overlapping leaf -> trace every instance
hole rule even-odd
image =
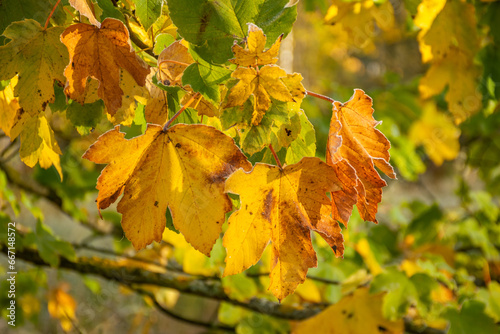
[[[226,108],[243,105],[252,94],[254,98],[253,103],[252,125],[258,125],[262,119],[266,111],[269,109],[272,102],[271,97],[277,100],[285,102],[290,102],[294,101],[290,92],[281,79],[287,76],[286,72],[278,66],[270,65],[266,65],[259,69],[241,67],[235,70],[231,76],[240,80],[229,92],[226,103],[224,106]]]
[[[307,320],[297,323],[292,332],[294,334],[322,333],[335,334],[379,333],[394,334],[400,334],[404,333],[404,323],[402,319],[396,321],[392,321],[385,319],[382,313],[382,302],[384,293],[370,294],[367,288],[359,288],[352,294],[344,297],[337,303],[329,307],[321,313]],[[335,318],[335,322],[330,320]]]
[[[423,62],[431,62],[431,67],[421,81],[419,87],[422,97],[428,98],[442,92],[447,85],[449,87],[445,97],[449,107],[455,118],[456,123],[462,122],[474,113],[478,111],[481,105],[481,95],[476,88],[476,81],[479,73],[474,64],[473,60],[479,49],[480,43],[476,29],[475,9],[473,5],[460,1],[423,1],[418,8],[418,14],[414,22],[421,28],[418,37]]]
[[[99,28],[101,24],[96,18],[93,12],[93,11],[88,4],[86,0],[68,0],[71,6],[73,7],[81,13],[79,14],[86,16],[91,24],[94,25]]]
[[[18,81],[17,77],[13,77],[10,81],[8,85],[0,92],[0,129],[2,129],[6,135],[10,137],[10,133],[11,129],[14,124],[16,114],[20,108],[18,101],[14,96],[14,88]]]
[[[269,241],[272,240],[271,283],[269,288],[280,301],[291,293],[305,278],[308,269],[317,265],[316,255],[312,246],[310,234],[311,230],[319,232],[332,248],[337,256],[343,256],[343,239],[339,224],[330,217],[331,205],[326,193],[338,191],[340,184],[333,168],[317,158],[305,158],[296,164],[287,166],[282,169],[276,166],[257,163],[250,174],[239,169],[226,180],[226,191],[240,195],[241,208],[229,217],[229,227],[224,236],[223,243],[227,250],[226,265],[224,275],[236,274],[250,267],[258,261]]]
[[[344,200],[352,198],[353,193],[357,191],[357,206],[361,216],[364,220],[377,222],[375,215],[382,195],[382,187],[386,186],[386,182],[381,178],[375,168],[376,167],[390,177],[395,178],[396,176],[392,167],[389,163],[389,153],[390,143],[380,131],[375,128],[378,123],[373,117],[372,99],[361,90],[356,89],[354,94],[347,103],[334,102],[327,147],[327,162],[335,168],[342,185],[342,193],[332,194],[333,206],[333,217],[346,225],[352,209],[352,203]]]
[[[31,19],[12,23],[5,31],[3,35],[12,41],[0,47],[0,61],[2,65],[0,69],[0,80],[9,80],[18,74],[18,83],[15,88],[14,94],[18,99],[22,108],[32,116],[36,116],[49,103],[53,103],[55,98],[53,86],[54,79],[63,84],[66,80],[62,73],[68,59],[68,53],[65,47],[61,43],[59,37],[63,30],[62,26],[45,29],[36,21]]]
[[[164,133],[161,126],[149,124],[144,135],[129,140],[116,128],[104,134],[89,149],[83,157],[94,162],[108,164],[99,177],[97,187],[99,191],[97,203],[99,209],[105,209],[123,193],[123,197],[118,204],[118,210],[122,215],[122,228],[136,249],[141,249],[153,241],[160,241],[166,222],[166,211],[168,206],[175,226],[195,248],[208,256],[225,220],[225,214],[233,208],[231,202],[224,192],[224,182],[226,177],[239,167],[249,170],[251,166],[232,139],[214,128],[202,125],[191,125],[177,124]]]
[[[237,44],[233,45],[232,50],[235,58],[229,61],[240,66],[258,66],[271,64],[275,64],[278,60],[278,56],[280,45],[283,35],[280,36],[270,48],[264,51],[266,44],[266,37],[261,29],[251,22],[248,26],[247,48],[243,48]]]
[[[128,30],[123,23],[115,19],[107,18],[102,23],[100,28],[90,25],[81,23],[70,26],[61,34],[61,41],[67,46],[70,56],[70,62],[63,73],[67,79],[66,95],[72,99],[77,100],[84,94],[88,76],[99,80],[98,96],[103,99],[108,113],[114,115],[122,105],[122,98],[123,92],[120,86],[120,68],[127,70],[140,86],[144,86],[146,77],[149,73],[149,68],[131,49]]]

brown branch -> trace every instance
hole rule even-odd
[[[54,13],[61,0],[58,0],[52,9],[52,10],[47,18],[47,19],[44,26],[44,30],[47,29],[50,19]]]
[[[315,304],[304,304],[300,309],[289,305],[284,305],[261,298],[253,298],[247,302],[239,301],[231,298],[225,293],[220,280],[208,279],[201,280],[197,278],[183,274],[175,273],[157,273],[148,271],[141,268],[134,268],[121,266],[112,261],[96,258],[89,258],[81,257],[76,261],[71,261],[65,258],[60,258],[59,268],[71,270],[84,274],[93,274],[128,286],[135,290],[141,289],[135,286],[145,284],[174,289],[180,292],[226,302],[252,311],[287,320],[303,320],[311,317],[322,311],[326,306]],[[16,258],[41,266],[49,266],[34,249],[26,248],[16,252]],[[445,334],[445,331],[412,323],[410,319],[405,319],[405,332],[419,334]],[[0,244],[0,251],[7,254],[8,248],[5,244]]]
[[[269,149],[270,149],[273,156],[277,164],[280,169],[283,169],[282,165],[272,145],[273,144],[269,144]]]
[[[191,103],[201,94],[199,93],[195,93],[197,94],[194,94],[176,114],[169,120],[163,125],[163,132],[166,132],[173,121],[187,108],[188,108]]]
[[[335,101],[334,99],[317,93],[315,93],[311,91],[306,91],[306,95],[312,96],[318,98],[332,103],[332,105]]]
[[[222,330],[233,333],[235,332],[235,328],[233,327],[220,324],[212,323],[205,322],[192,319],[188,319],[173,312],[161,305],[153,294],[149,292],[136,287],[132,285],[128,287],[142,295],[149,297],[152,301],[155,306],[163,313],[170,317],[175,319],[189,324],[217,330]]]
[[[98,235],[113,235],[119,238],[122,238],[124,232],[120,228],[110,224],[107,226],[100,226],[86,219],[80,219],[73,217],[69,211],[65,210],[63,203],[63,199],[52,189],[43,187],[38,184],[33,182],[29,184],[23,181],[17,172],[4,163],[0,161],[0,169],[4,171],[8,182],[16,187],[25,191],[35,196],[43,198],[54,205],[63,213],[72,219],[76,220],[84,226],[92,230],[92,232]]]

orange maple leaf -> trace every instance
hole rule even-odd
[[[357,194],[357,206],[361,217],[367,221],[377,222],[376,217],[377,208],[382,196],[382,187],[387,185],[377,172],[375,166],[391,178],[396,178],[393,168],[389,163],[389,154],[390,142],[380,131],[375,128],[379,123],[373,117],[372,99],[361,90],[356,89],[354,94],[347,103],[334,102],[327,147],[326,162],[334,167],[342,184],[342,190],[332,195],[333,206],[332,216],[346,225],[352,211],[353,203],[344,199],[351,199],[355,188]]]
[[[330,215],[331,207],[327,192],[339,191],[339,182],[333,168],[317,158],[305,157],[299,163],[287,166],[282,169],[276,166],[258,163],[250,173],[239,170],[232,174],[226,182],[226,192],[240,194],[241,208],[229,217],[229,226],[224,236],[223,243],[227,250],[225,276],[239,273],[253,265],[259,260],[268,242],[272,241],[271,281],[269,289],[280,301],[294,291],[297,285],[304,282],[308,268],[317,266],[317,258],[311,242],[310,231],[313,230],[319,233],[333,249],[337,257],[343,256],[344,246],[340,226]]]
[[[64,93],[73,100],[79,100],[85,94],[86,81],[89,76],[99,81],[98,95],[104,102],[108,113],[112,115],[121,107],[123,91],[120,87],[120,68],[127,70],[140,86],[144,86],[146,78],[149,73],[149,67],[134,52],[130,43],[128,30],[121,21],[107,17],[99,28],[92,25],[81,23],[69,26],[61,35],[61,41],[67,46],[70,57],[70,62],[63,73],[67,79],[67,85]]]

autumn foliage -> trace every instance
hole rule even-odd
[[[489,65],[498,55],[496,28],[478,30],[476,4],[460,0],[404,2],[402,11],[389,1],[329,1],[320,17],[330,36],[324,47],[335,61],[320,65],[315,76],[288,71],[282,60],[288,36],[297,17],[297,2],[282,0],[232,1],[137,0],[127,1],[50,0],[45,22],[25,15],[5,25],[0,43],[0,128],[12,143],[19,141],[19,158],[26,166],[57,171],[58,181],[46,181],[57,190],[33,192],[52,201],[76,219],[93,226],[86,218],[92,210],[104,221],[119,212],[118,240],[121,233],[130,241],[132,257],[109,263],[109,268],[133,267],[161,286],[226,302],[294,321],[286,325],[294,333],[402,333],[428,320],[433,330],[444,331],[443,318],[458,326],[460,312],[467,315],[477,311],[488,328],[496,328],[490,315],[498,321],[498,302],[484,292],[485,308],[468,301],[459,308],[443,307],[460,301],[457,283],[451,279],[455,262],[468,261],[450,256],[450,244],[437,244],[456,232],[460,241],[467,233],[437,226],[440,220],[459,220],[456,215],[444,216],[440,207],[408,204],[414,219],[401,235],[378,225],[379,238],[368,233],[351,236],[350,219],[378,223],[377,215],[385,187],[399,176],[412,182],[426,169],[418,155],[425,155],[437,166],[458,157],[461,147],[459,126],[473,128],[474,115],[496,115],[499,72],[491,66],[482,91],[477,89],[478,57]],[[315,92],[311,77],[319,82],[335,80],[321,77],[321,68],[340,66],[355,74],[363,63],[346,49],[372,56],[382,40],[392,44],[404,38],[401,28],[405,23],[416,41],[423,75],[399,93],[388,73],[383,91],[343,87],[331,97]],[[22,199],[38,219],[35,231],[21,230],[28,251],[38,250],[39,263],[81,268],[72,245],[58,239],[41,222],[44,216]],[[62,185],[68,177],[63,161],[68,150],[84,152],[77,164],[92,172],[68,182],[90,183],[97,208],[79,210],[77,201],[59,199],[72,193]],[[49,316],[59,319],[64,332],[77,325],[75,301],[63,283],[48,293]],[[498,267],[496,244],[484,241],[499,231],[473,235],[471,245],[491,254],[480,269],[487,287]],[[309,275],[325,257],[345,268],[330,270],[345,281]],[[119,282],[147,297],[161,309],[156,290],[125,279]],[[337,287],[330,299],[316,296],[308,277]],[[184,268],[170,267],[177,276],[164,285],[153,280],[165,274],[172,258]],[[312,99],[326,106],[328,122],[318,122]],[[307,311],[310,302],[314,312],[298,316],[282,307],[286,300],[299,311]],[[261,284],[269,295],[254,303],[248,302]],[[216,255],[223,258],[223,268],[202,267]],[[384,214],[397,222],[409,214],[395,209]],[[19,211],[8,189],[0,191],[0,200],[8,197],[14,212]],[[486,169],[483,177],[496,180],[498,167]],[[0,185],[17,182],[15,178],[1,172]],[[462,215],[474,199],[464,194]],[[495,227],[499,214],[492,208],[488,216]],[[62,139],[57,135],[69,127],[73,134]],[[482,136],[470,129],[470,144]],[[435,268],[425,254],[440,257]],[[493,138],[496,130],[485,125],[481,128]],[[482,141],[469,154],[485,149]],[[311,62],[314,50],[301,56]],[[141,266],[132,263],[139,256],[145,261]],[[468,191],[465,180],[457,194]],[[491,296],[498,296],[498,286],[493,285]],[[488,200],[480,195],[476,201],[482,205]],[[266,297],[276,303],[266,309]],[[326,308],[322,299],[336,302]],[[317,2],[304,0],[306,9]],[[85,259],[90,267],[99,261]],[[100,270],[98,275],[116,279]],[[432,310],[432,301],[442,306]],[[468,217],[467,224],[479,227]]]

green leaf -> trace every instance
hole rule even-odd
[[[498,328],[495,324],[494,320],[485,313],[485,304],[475,300],[470,300],[465,302],[460,310],[450,307],[444,311],[443,317],[450,321],[450,328],[448,334],[475,334],[479,333],[498,334],[499,332]]]
[[[110,0],[97,0],[98,5],[102,10],[102,14],[100,15],[100,19],[101,23],[105,18],[114,18],[119,20],[123,22],[125,22],[125,18],[121,12],[114,6],[112,1]]]
[[[300,119],[301,129],[297,139],[291,142],[290,146],[287,150],[286,155],[286,163],[290,165],[299,162],[303,157],[308,156],[315,156],[316,150],[316,140],[314,127],[308,119],[305,113],[301,110],[297,112]]]
[[[195,62],[187,67],[184,72],[182,78],[182,85],[190,85],[195,92],[199,92],[209,101],[215,104],[220,103],[220,94],[219,85],[230,78],[232,71],[224,67],[211,64],[205,61],[197,54],[193,50],[189,50]]]
[[[438,224],[441,219],[443,214],[441,210],[437,204],[434,204],[418,216],[412,220],[407,229],[405,236],[412,235],[415,239],[413,246],[417,247],[423,244],[431,242],[437,240],[438,230]]]
[[[37,223],[35,231],[35,242],[37,246],[41,258],[52,266],[57,267],[60,261],[59,256],[62,256],[70,260],[74,261],[76,258],[75,252],[71,244],[67,242],[56,239],[52,233],[49,228],[42,224],[40,220],[37,220]]]
[[[172,20],[179,30],[179,34],[191,43],[197,46],[196,50],[205,60],[215,63],[223,63],[232,57],[231,47],[235,39],[243,39],[247,34],[247,23],[252,22],[261,28],[267,36],[267,43],[269,47],[283,32],[286,36],[290,31],[297,15],[296,6],[286,7],[288,0],[224,0],[216,1],[194,0],[169,0],[168,4]]]
[[[156,55],[158,55],[167,47],[175,41],[175,39],[172,35],[165,33],[163,33],[156,36],[153,51]]]
[[[153,23],[160,17],[162,8],[162,0],[134,0],[136,8],[136,14],[139,20],[145,29],[148,30]]]
[[[88,135],[97,125],[101,119],[104,108],[104,104],[102,100],[95,101],[97,102],[82,105],[74,100],[70,103],[66,112],[66,116],[77,129],[78,133],[83,136],[84,135]]]

